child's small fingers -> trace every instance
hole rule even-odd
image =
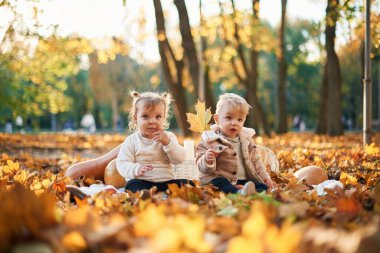
[[[214,151],[212,151],[212,152],[215,157],[219,156],[220,152]]]

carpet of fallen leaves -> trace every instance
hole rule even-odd
[[[88,159],[91,152],[95,156],[106,152],[123,141],[124,135],[112,135],[41,134],[37,135],[0,134],[0,252],[193,252],[374,252],[380,247],[380,133],[375,134],[373,145],[362,148],[362,135],[358,133],[334,138],[306,133],[292,133],[270,138],[256,137],[257,143],[267,146],[274,150],[280,161],[281,173],[271,175],[280,187],[276,191],[246,197],[222,194],[209,187],[188,187],[180,189],[171,185],[168,197],[158,192],[151,198],[143,200],[136,194],[105,191],[92,198],[79,199],[70,197],[66,189],[67,184],[89,185],[95,182],[90,178],[74,181],[63,176],[66,169],[75,162]],[[308,165],[318,165],[327,170],[329,178],[340,180],[344,186],[343,190],[328,191],[327,195],[318,197],[312,186],[297,181],[292,175],[295,170]]]

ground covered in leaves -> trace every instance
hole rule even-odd
[[[168,197],[159,192],[151,198],[143,200],[136,194],[105,191],[92,198],[72,199],[66,189],[67,184],[91,185],[95,181],[89,178],[76,181],[63,177],[65,170],[72,164],[106,152],[121,143],[125,136],[112,135],[42,134],[38,135],[0,134],[0,252],[202,252],[375,252],[380,246],[380,177],[380,133],[374,135],[374,145],[362,148],[361,134],[347,134],[343,137],[332,138],[310,134],[290,134],[269,138],[256,137],[257,143],[272,148],[280,161],[281,173],[271,175],[279,186],[278,190],[248,197],[222,194],[209,187],[188,187],[180,189],[171,185]],[[306,165],[318,165],[326,169],[330,178],[340,180],[344,186],[344,190],[333,190],[319,197],[312,186],[294,179],[293,172]]]

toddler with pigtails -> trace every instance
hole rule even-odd
[[[182,163],[185,159],[185,148],[179,144],[175,135],[171,132],[163,130],[168,127],[168,115],[171,98],[169,93],[158,94],[151,92],[137,93],[139,92],[132,92],[133,101],[130,115],[130,130],[136,131],[125,139],[121,147],[116,160],[116,168],[120,175],[126,179],[127,183],[125,189],[134,192],[144,190],[148,190],[153,187],[157,187],[157,191],[164,191],[168,189],[168,185],[173,183],[181,186],[189,182],[184,179],[174,179],[173,169],[173,165]]]

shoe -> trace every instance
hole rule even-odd
[[[140,190],[139,193],[139,199],[144,200],[151,198],[150,191],[147,189],[142,189],[144,190]]]
[[[245,183],[242,189],[237,192],[243,196],[248,196],[253,194],[257,192],[256,191],[255,184],[253,182],[249,181],[250,182]]]
[[[74,185],[67,185],[66,188],[69,193],[70,191],[70,199],[74,199],[74,195],[75,196],[81,200],[82,200],[87,197],[89,197],[89,195],[84,192],[78,187]]]

